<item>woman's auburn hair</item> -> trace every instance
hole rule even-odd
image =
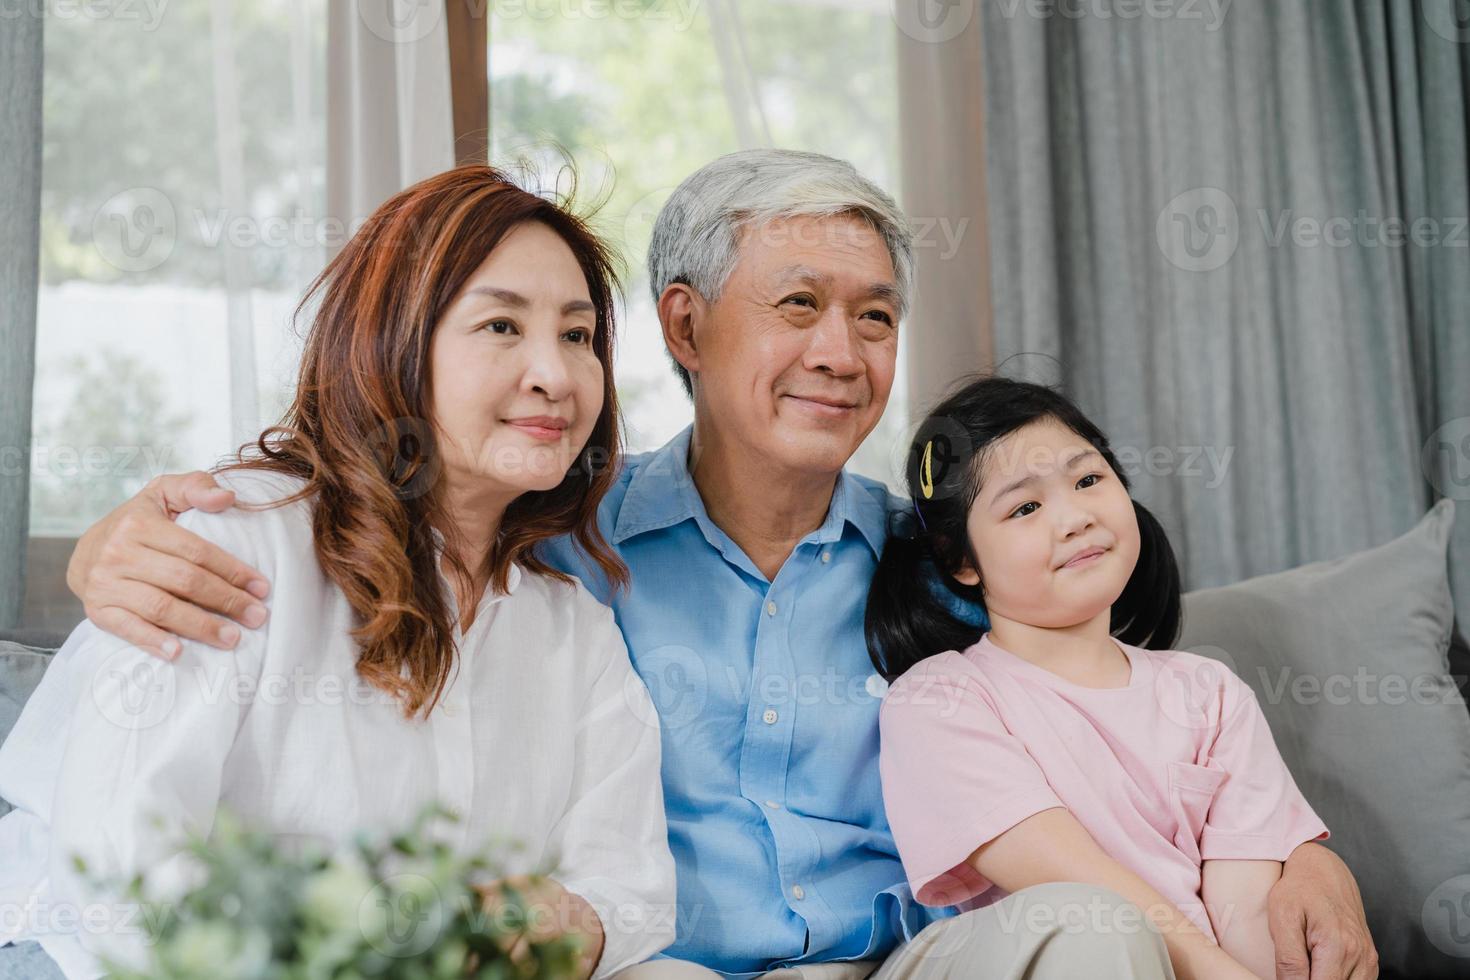
[[[538,557],[537,545],[568,534],[616,589],[627,585],[627,570],[597,528],[598,506],[616,478],[620,457],[619,414],[613,374],[615,266],[610,251],[571,209],[523,189],[494,167],[460,166],[413,185],[381,205],[312,283],[295,312],[299,318],[314,298],[321,299],[305,341],[294,402],[282,418],[222,469],[264,469],[305,479],[306,487],[270,507],[312,497],[313,547],[324,574],[343,591],[355,615],[359,677],[401,701],[407,718],[432,712],[455,667],[454,615],[438,574],[435,526],[452,546],[457,537],[441,506],[436,428],[431,417],[430,340],[441,317],[473,272],[514,229],[531,221],[546,225],[568,245],[582,269],[597,318],[592,345],[603,371],[603,406],[587,443],[561,483],[550,491],[524,493],[509,505],[483,572],[495,593],[508,592],[511,565],[571,584],[573,579]],[[462,584],[474,579],[451,546],[443,551],[448,569]]]

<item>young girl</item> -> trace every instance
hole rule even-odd
[[[991,377],[970,384],[935,408],[914,442],[906,473],[914,508],[911,532],[890,539],[870,589],[867,638],[876,669],[891,682],[880,716],[882,781],[889,822],[915,895],[925,905],[981,908],[1025,887],[1059,880],[1103,885],[1141,908],[1160,930],[1179,978],[1274,977],[1273,950],[1265,915],[1267,894],[1295,846],[1328,836],[1326,828],[1296,788],[1250,689],[1221,663],[1170,648],[1180,624],[1180,583],[1173,552],[1157,519],[1135,502],[1105,436],[1067,399],[1045,386]],[[972,626],[962,611],[965,604],[983,610],[989,626]],[[935,568],[952,596],[930,585]]]

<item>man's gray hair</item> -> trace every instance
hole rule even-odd
[[[669,284],[686,283],[710,302],[717,301],[737,260],[741,231],[778,219],[853,214],[865,218],[886,244],[896,275],[900,318],[907,312],[911,301],[914,274],[913,237],[908,221],[891,197],[847,162],[820,154],[782,149],[761,148],[735,152],[720,157],[691,174],[675,190],[655,219],[648,254],[650,285],[655,304]],[[674,366],[687,393],[693,394],[688,372],[674,360]]]

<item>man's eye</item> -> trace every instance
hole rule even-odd
[[[891,326],[894,324],[893,317],[885,311],[879,310],[872,310],[862,315],[865,317],[871,317],[879,320]]]
[[[810,295],[803,294],[788,297],[782,301],[782,305],[789,303],[800,303],[815,308],[815,301]]]

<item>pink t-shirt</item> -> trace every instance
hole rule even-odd
[[[1302,842],[1326,838],[1329,832],[1293,783],[1251,689],[1222,663],[1187,652],[1148,650],[1117,642],[1132,664],[1128,686],[1103,690],[1076,685],[993,644],[988,634],[963,653],[950,651],[924,660],[892,684],[881,709],[881,773],[887,817],[915,897],[924,905],[975,908],[991,904],[1007,894],[965,863],[972,852],[1033,814],[1065,806],[1109,855],[1139,875],[1210,935],[1215,935],[1199,897],[1202,861],[1214,859],[1283,860]]]

